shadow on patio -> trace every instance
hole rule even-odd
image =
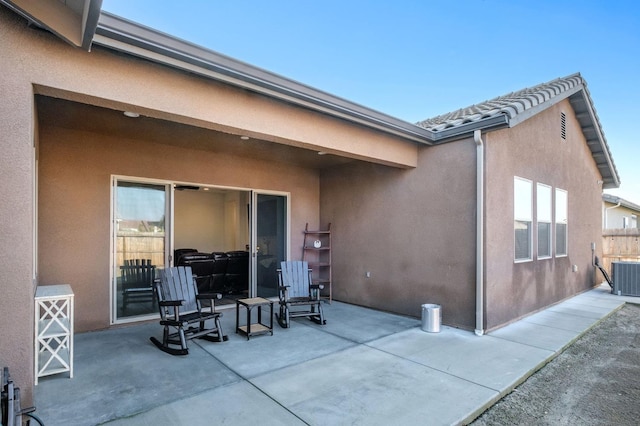
[[[35,389],[37,413],[47,425],[93,425],[131,416],[181,400],[185,401],[184,411],[203,409],[185,400],[215,391],[203,403],[209,413],[196,413],[203,416],[202,424],[222,423],[226,420],[240,423],[253,419],[280,419],[287,423],[299,421],[296,416],[272,401],[270,396],[252,382],[264,377],[280,378],[279,370],[290,368],[399,332],[419,326],[419,320],[336,302],[324,307],[328,319],[326,326],[319,326],[305,319],[296,319],[289,329],[280,328],[274,318],[274,335],[253,336],[248,342],[244,335],[235,334],[235,309],[223,310],[223,330],[230,337],[228,342],[214,343],[198,339],[189,342],[190,354],[183,357],[171,356],[158,350],[149,340],[150,336],[162,337],[162,327],[156,322],[102,331],[75,334],[74,378],[70,379],[64,374],[41,378]],[[315,366],[322,375],[331,377],[340,366],[329,359]],[[163,415],[161,424],[184,424],[184,419],[172,419]],[[305,387],[314,387],[310,381]]]
[[[120,425],[303,424],[433,424],[450,425],[470,421],[559,354],[589,329],[624,305],[628,298],[611,295],[607,286],[600,286],[481,337],[471,332],[444,326],[439,334],[421,331],[419,320],[336,302],[325,306],[326,326],[320,326],[304,319],[295,319],[292,328],[283,329],[276,325],[273,335],[256,336],[249,340],[235,333],[235,310],[224,311],[223,327],[230,340],[221,344],[198,340],[189,342],[190,355],[176,358],[155,348],[148,338],[161,335],[161,327],[156,323],[75,335],[75,378],[69,379],[63,375],[42,378],[35,391],[37,413],[48,425],[91,425],[105,423]]]

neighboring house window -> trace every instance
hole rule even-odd
[[[538,259],[550,258],[552,254],[551,252],[552,244],[551,236],[552,218],[552,190],[550,186],[539,183],[537,183],[536,204],[537,218],[537,255]]]
[[[528,180],[516,177],[514,179],[514,240],[515,250],[514,257],[515,261],[524,261],[532,259],[532,182]]]
[[[560,189],[555,189],[555,252],[556,256],[567,256],[567,236],[568,214],[568,196],[567,191]]]
[[[629,217],[624,216],[623,219],[623,229],[625,229],[629,228]]]
[[[637,215],[631,215],[630,226],[632,228],[637,228]]]
[[[561,138],[564,140],[566,140],[566,116],[564,112],[561,112]]]

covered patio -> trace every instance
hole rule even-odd
[[[327,324],[322,327],[304,319],[296,319],[290,329],[275,328],[274,335],[255,336],[249,340],[235,333],[235,313],[233,309],[224,311],[223,327],[230,340],[222,344],[191,340],[189,356],[174,357],[157,350],[147,338],[160,335],[161,329],[157,322],[75,335],[75,370],[73,380],[63,374],[42,378],[35,390],[36,413],[48,425],[90,425],[106,423],[129,425],[185,424],[248,424],[260,422],[271,424],[456,424],[472,419],[556,356],[579,336],[623,305],[626,298],[611,295],[605,285],[584,293],[483,337],[445,326],[439,334],[421,331],[419,320],[338,302],[325,305]]]

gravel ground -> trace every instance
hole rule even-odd
[[[640,425],[640,305],[628,304],[598,324],[552,361],[475,420],[473,425]]]

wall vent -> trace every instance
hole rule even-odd
[[[561,112],[561,136],[563,140],[566,140],[566,116],[564,112]]]
[[[640,262],[612,262],[612,276],[613,286],[612,293],[617,295],[632,296],[640,296]]]

